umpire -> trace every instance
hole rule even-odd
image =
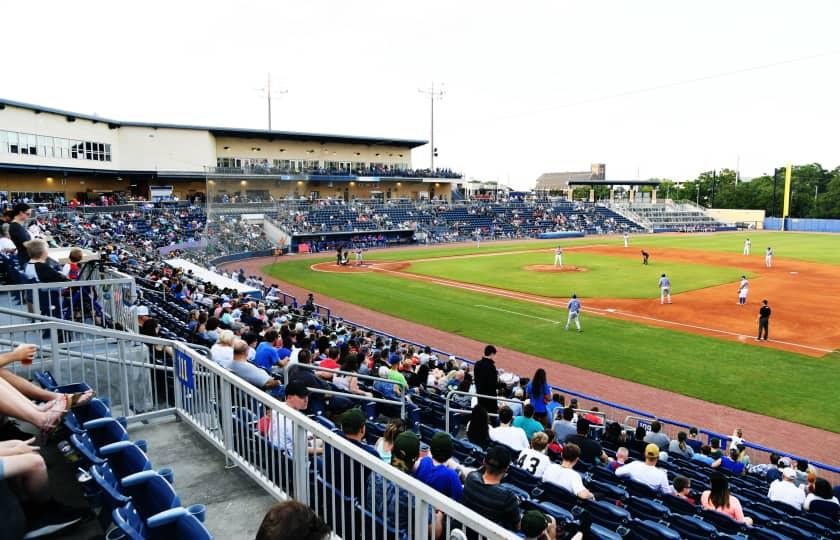
[[[768,304],[768,300],[762,300],[762,305],[759,311],[758,320],[758,336],[755,341],[758,341],[762,339],[762,332],[763,334],[763,340],[768,341],[768,334],[769,320],[771,313],[771,309]]]

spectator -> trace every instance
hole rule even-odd
[[[627,446],[629,450],[637,452],[639,455],[643,456],[648,443],[645,442],[647,433],[643,425],[638,425],[635,430],[634,435],[632,440],[627,441]]]
[[[602,445],[614,449],[626,444],[626,435],[620,424],[617,422],[610,422],[605,429],[602,438]]]
[[[523,415],[514,417],[512,426],[523,429],[529,441],[534,434],[543,430],[545,426],[532,417],[536,414],[534,406],[530,403],[526,403],[523,408]]]
[[[692,448],[687,443],[687,433],[681,430],[678,434],[677,439],[671,440],[667,450],[670,455],[677,455],[690,460],[694,453]]]
[[[654,490],[665,494],[669,494],[673,491],[668,481],[667,473],[663,470],[656,467],[660,451],[657,445],[653,443],[649,443],[645,450],[644,461],[636,461],[618,468],[614,473],[620,477],[628,477],[635,481],[645,484]]]
[[[564,446],[563,453],[563,459],[561,464],[552,464],[548,466],[542,478],[544,482],[552,483],[566,490],[581,499],[595,499],[594,495],[584,487],[581,475],[574,468],[578,461],[581,454],[581,450],[575,443],[568,443]]]
[[[473,372],[477,394],[493,396],[497,395],[498,381],[498,372],[494,360],[497,350],[492,344],[485,347],[484,356],[474,365]],[[492,398],[478,398],[478,402],[488,414],[495,414],[498,409],[498,403],[496,399]]]
[[[570,442],[576,444],[580,449],[580,459],[585,462],[591,464],[604,463],[608,463],[608,457],[598,442],[589,437],[589,430],[590,424],[586,419],[580,418],[576,425],[576,434],[566,437],[566,443]]]
[[[803,506],[803,509],[807,511],[818,511],[810,507],[814,501],[820,501],[822,506],[833,505],[833,510],[829,510],[828,508],[819,510],[820,513],[836,516],[840,507],[840,503],[833,493],[831,484],[825,478],[816,478],[814,485],[814,491],[806,496]]]
[[[526,399],[529,399],[534,411],[533,418],[546,426],[550,425],[547,412],[547,405],[551,400],[550,387],[547,382],[545,370],[541,368],[536,370],[532,379],[526,386],[524,391]],[[532,433],[528,433],[529,438]]]
[[[511,409],[506,406],[502,406],[499,410],[499,426],[490,429],[490,439],[503,444],[512,449],[518,451],[528,448],[529,444],[525,431],[521,428],[512,426],[513,416]]]
[[[662,424],[655,420],[651,425],[651,430],[647,435],[644,440],[647,443],[652,443],[657,445],[661,451],[667,451],[670,444],[670,440],[668,436],[661,432]]]
[[[326,540],[331,534],[331,528],[307,505],[295,500],[287,500],[273,506],[266,514],[257,533],[255,540]]]
[[[711,467],[717,469],[719,468],[728,472],[734,475],[741,475],[744,473],[745,467],[744,463],[738,461],[739,453],[735,447],[729,449],[729,456],[724,456],[714,461],[711,465]]]
[[[552,428],[556,435],[556,441],[560,443],[564,443],[567,437],[577,433],[576,427],[572,420],[574,417],[574,410],[570,407],[568,408],[564,408],[562,412],[562,420],[555,421]]]
[[[427,456],[421,459],[415,472],[415,477],[432,488],[456,501],[460,501],[463,489],[462,483],[456,468],[458,464],[451,460],[453,453],[453,444],[451,436],[444,432],[438,432],[433,437],[430,443],[431,456]]]
[[[50,497],[49,492],[47,467],[36,446],[32,446],[34,438],[24,441],[16,440],[0,441],[0,481],[8,480],[15,485],[24,501],[22,505],[27,521],[27,530],[24,538],[36,538],[64,530],[82,520],[82,511],[68,507]],[[7,533],[5,522],[0,528],[0,532]]]
[[[557,537],[556,526],[556,522],[553,517],[536,510],[531,510],[524,513],[521,522],[521,531],[526,540],[553,540]]]
[[[75,247],[70,250],[68,257],[68,262],[62,267],[61,274],[71,281],[76,281],[79,279],[81,272],[81,268],[80,263],[83,258],[83,253],[81,249],[77,247]]]
[[[27,241],[24,245],[26,249],[29,259],[24,272],[26,276],[39,282],[49,283],[54,282],[64,282],[69,280],[46,262],[49,256],[47,243],[43,240],[38,239]]]
[[[278,349],[282,346],[282,340],[279,334],[276,330],[272,329],[266,331],[263,336],[263,341],[257,347],[253,362],[257,366],[265,370],[269,370],[275,365],[285,366],[285,362],[281,362]]]
[[[749,526],[753,524],[752,519],[744,516],[742,508],[739,500],[731,494],[726,476],[720,473],[716,472],[709,475],[711,489],[703,492],[701,496],[701,504],[703,508],[713,510],[727,515],[739,523],[745,524]]]
[[[415,502],[412,494],[395,483],[377,474],[371,475],[372,484],[367,491],[368,500],[367,507],[372,509],[376,515],[387,521],[389,526],[407,534],[412,528]],[[391,462],[391,466],[406,474],[411,474],[419,454],[420,442],[416,434],[411,431],[405,431],[397,436],[394,442]],[[438,513],[439,520],[434,520],[432,506],[428,507],[428,521],[434,538],[439,537],[442,531],[442,515]]]
[[[391,399],[393,400],[400,399],[401,391],[401,387],[397,384],[391,381],[389,375],[389,368],[385,366],[380,366],[378,373],[377,373],[380,379],[388,379],[388,382],[381,380],[376,380],[373,385],[373,389],[382,394],[385,399]]]
[[[230,330],[224,330],[219,333],[218,340],[210,349],[211,359],[225,369],[231,369],[234,354],[233,347],[233,343],[236,335]]]
[[[609,462],[608,467],[613,472],[618,468],[626,464],[629,456],[629,450],[625,447],[619,447],[616,453],[615,459]]]
[[[476,404],[472,409],[470,419],[468,423],[466,432],[468,441],[483,448],[487,448],[491,443],[489,427],[489,420],[487,412],[480,404]]]
[[[462,504],[501,526],[515,532],[519,527],[520,517],[519,499],[510,491],[499,486],[507,471],[511,461],[510,451],[505,447],[497,445],[492,447],[487,451],[483,467],[467,476],[461,500]]]
[[[536,477],[541,478],[547,468],[551,463],[550,459],[546,454],[546,450],[549,442],[549,438],[547,434],[543,432],[536,432],[531,437],[531,447],[521,451],[516,461],[516,466],[528,472]]]
[[[801,510],[805,501],[805,494],[803,490],[795,484],[796,476],[796,471],[790,467],[786,467],[781,472],[781,479],[775,481],[771,483],[768,491],[768,498],[772,501],[778,501],[789,505],[798,510]]]
[[[719,438],[714,437],[710,440],[711,452],[711,457],[715,460],[723,456],[723,452],[720,447],[721,443]]]
[[[232,344],[233,356],[231,364],[229,368],[231,372],[245,380],[258,388],[268,391],[272,391],[280,387],[280,382],[261,369],[248,362],[247,363],[248,346],[246,342],[240,339],[235,339]]]
[[[686,442],[692,449],[695,453],[699,452],[701,447],[703,446],[701,441],[698,438],[698,429],[692,426],[689,430],[688,435]]]
[[[398,435],[406,430],[405,422],[400,418],[396,418],[390,420],[384,431],[383,436],[379,438],[375,444],[375,448],[383,461],[390,464],[391,461],[393,445],[394,441]]]
[[[673,481],[673,495],[689,502],[693,505],[697,503],[691,496],[691,481],[689,478],[680,475],[675,477]]]
[[[9,235],[17,250],[18,255],[19,267],[24,269],[30,257],[24,244],[32,239],[26,227],[26,223],[31,215],[31,207],[25,203],[16,203],[13,207],[10,213],[12,217],[9,227]]]
[[[738,427],[733,430],[733,434],[730,439],[730,446],[735,447],[744,443],[745,442],[743,438],[743,432],[742,428]]]
[[[708,445],[704,445],[700,447],[700,451],[694,454],[691,459],[709,466],[715,461],[711,456],[711,447]]]
[[[335,386],[344,391],[358,395],[362,395],[372,397],[373,393],[362,390],[359,386],[358,379],[354,374],[358,373],[359,365],[359,359],[354,353],[347,357],[341,369],[348,374],[335,374],[332,381]]]
[[[750,474],[765,478],[769,483],[779,479],[782,476],[779,468],[779,463],[781,456],[777,453],[774,452],[770,454],[769,459],[770,463],[764,464],[758,464],[748,468]]]
[[[348,456],[330,448],[326,448],[323,454],[323,477],[334,486],[339,486],[343,495],[356,498],[362,497],[364,487],[371,471],[360,462]],[[365,415],[359,408],[351,408],[341,414],[339,421],[344,438],[360,449],[379,459],[379,455],[373,447],[364,442],[365,432]]]
[[[547,421],[546,426],[550,426],[554,424],[556,411],[562,410],[564,406],[564,402],[562,394],[554,393],[550,402],[546,405],[547,417]]]
[[[17,248],[15,244],[11,239],[9,235],[9,229],[10,225],[7,223],[3,223],[0,226],[0,252],[6,255],[11,255],[17,252]]]

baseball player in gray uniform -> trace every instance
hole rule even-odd
[[[579,315],[581,308],[581,304],[574,293],[571,298],[567,305],[568,311],[568,317],[567,322],[565,326],[565,330],[568,330],[570,325],[573,320],[578,332],[582,332]]]
[[[772,267],[772,261],[773,253],[771,247],[767,247],[765,254],[765,265],[768,269]]]
[[[663,272],[659,281],[660,295],[661,304],[664,304],[667,296],[667,303],[670,304],[672,303],[671,299],[671,295],[670,291],[671,287],[670,279]]]
[[[745,275],[742,275],[740,285],[738,290],[739,292],[739,302],[738,300],[739,305],[746,305],[747,297],[749,289],[748,281]]]

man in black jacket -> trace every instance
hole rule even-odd
[[[12,220],[9,225],[9,234],[10,238],[17,248],[17,254],[20,268],[24,268],[29,260],[29,256],[24,245],[27,241],[31,240],[31,236],[26,227],[26,223],[31,215],[31,207],[27,204],[23,203],[19,203],[14,205],[11,211]]]
[[[494,362],[494,358],[497,352],[496,348],[492,345],[485,346],[484,356],[474,365],[474,379],[477,393],[487,395],[497,395],[498,383],[498,372]],[[498,409],[498,401],[495,399],[483,398],[479,398],[478,403],[489,413],[496,413]]]

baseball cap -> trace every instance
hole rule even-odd
[[[645,457],[650,458],[658,458],[660,454],[660,448],[655,444],[651,443],[646,446],[645,451]]]
[[[148,316],[149,314],[149,308],[146,306],[139,306],[136,311],[138,317],[141,316]]]
[[[781,473],[784,478],[795,479],[796,477],[796,472],[793,468],[789,467],[785,467],[787,468],[782,469]]]
[[[340,420],[340,424],[343,430],[348,431],[348,430],[355,433],[359,431],[365,423],[365,417],[363,412],[358,408],[352,408],[342,413]]]
[[[392,455],[406,462],[413,462],[419,456],[420,444],[418,437],[413,431],[406,431],[399,434],[394,441],[392,452]]]
[[[445,432],[437,432],[432,438],[430,444],[430,449],[434,459],[439,462],[445,462],[453,455],[453,442],[451,436]]]
[[[524,535],[529,538],[539,537],[546,529],[549,523],[547,518],[542,512],[535,510],[528,510],[523,516],[521,520],[521,530]]]
[[[388,362],[389,364],[393,364],[401,361],[403,359],[402,358],[399,353],[393,353],[388,357]]]
[[[495,445],[488,449],[485,456],[485,462],[490,465],[499,469],[505,469],[510,465],[511,459],[510,451],[506,448],[499,445]]]
[[[288,321],[288,317],[284,315],[280,317],[279,320],[282,323],[286,323]]]
[[[286,396],[293,395],[302,398],[308,396],[310,392],[306,385],[299,381],[293,381],[285,386],[285,392]]]

